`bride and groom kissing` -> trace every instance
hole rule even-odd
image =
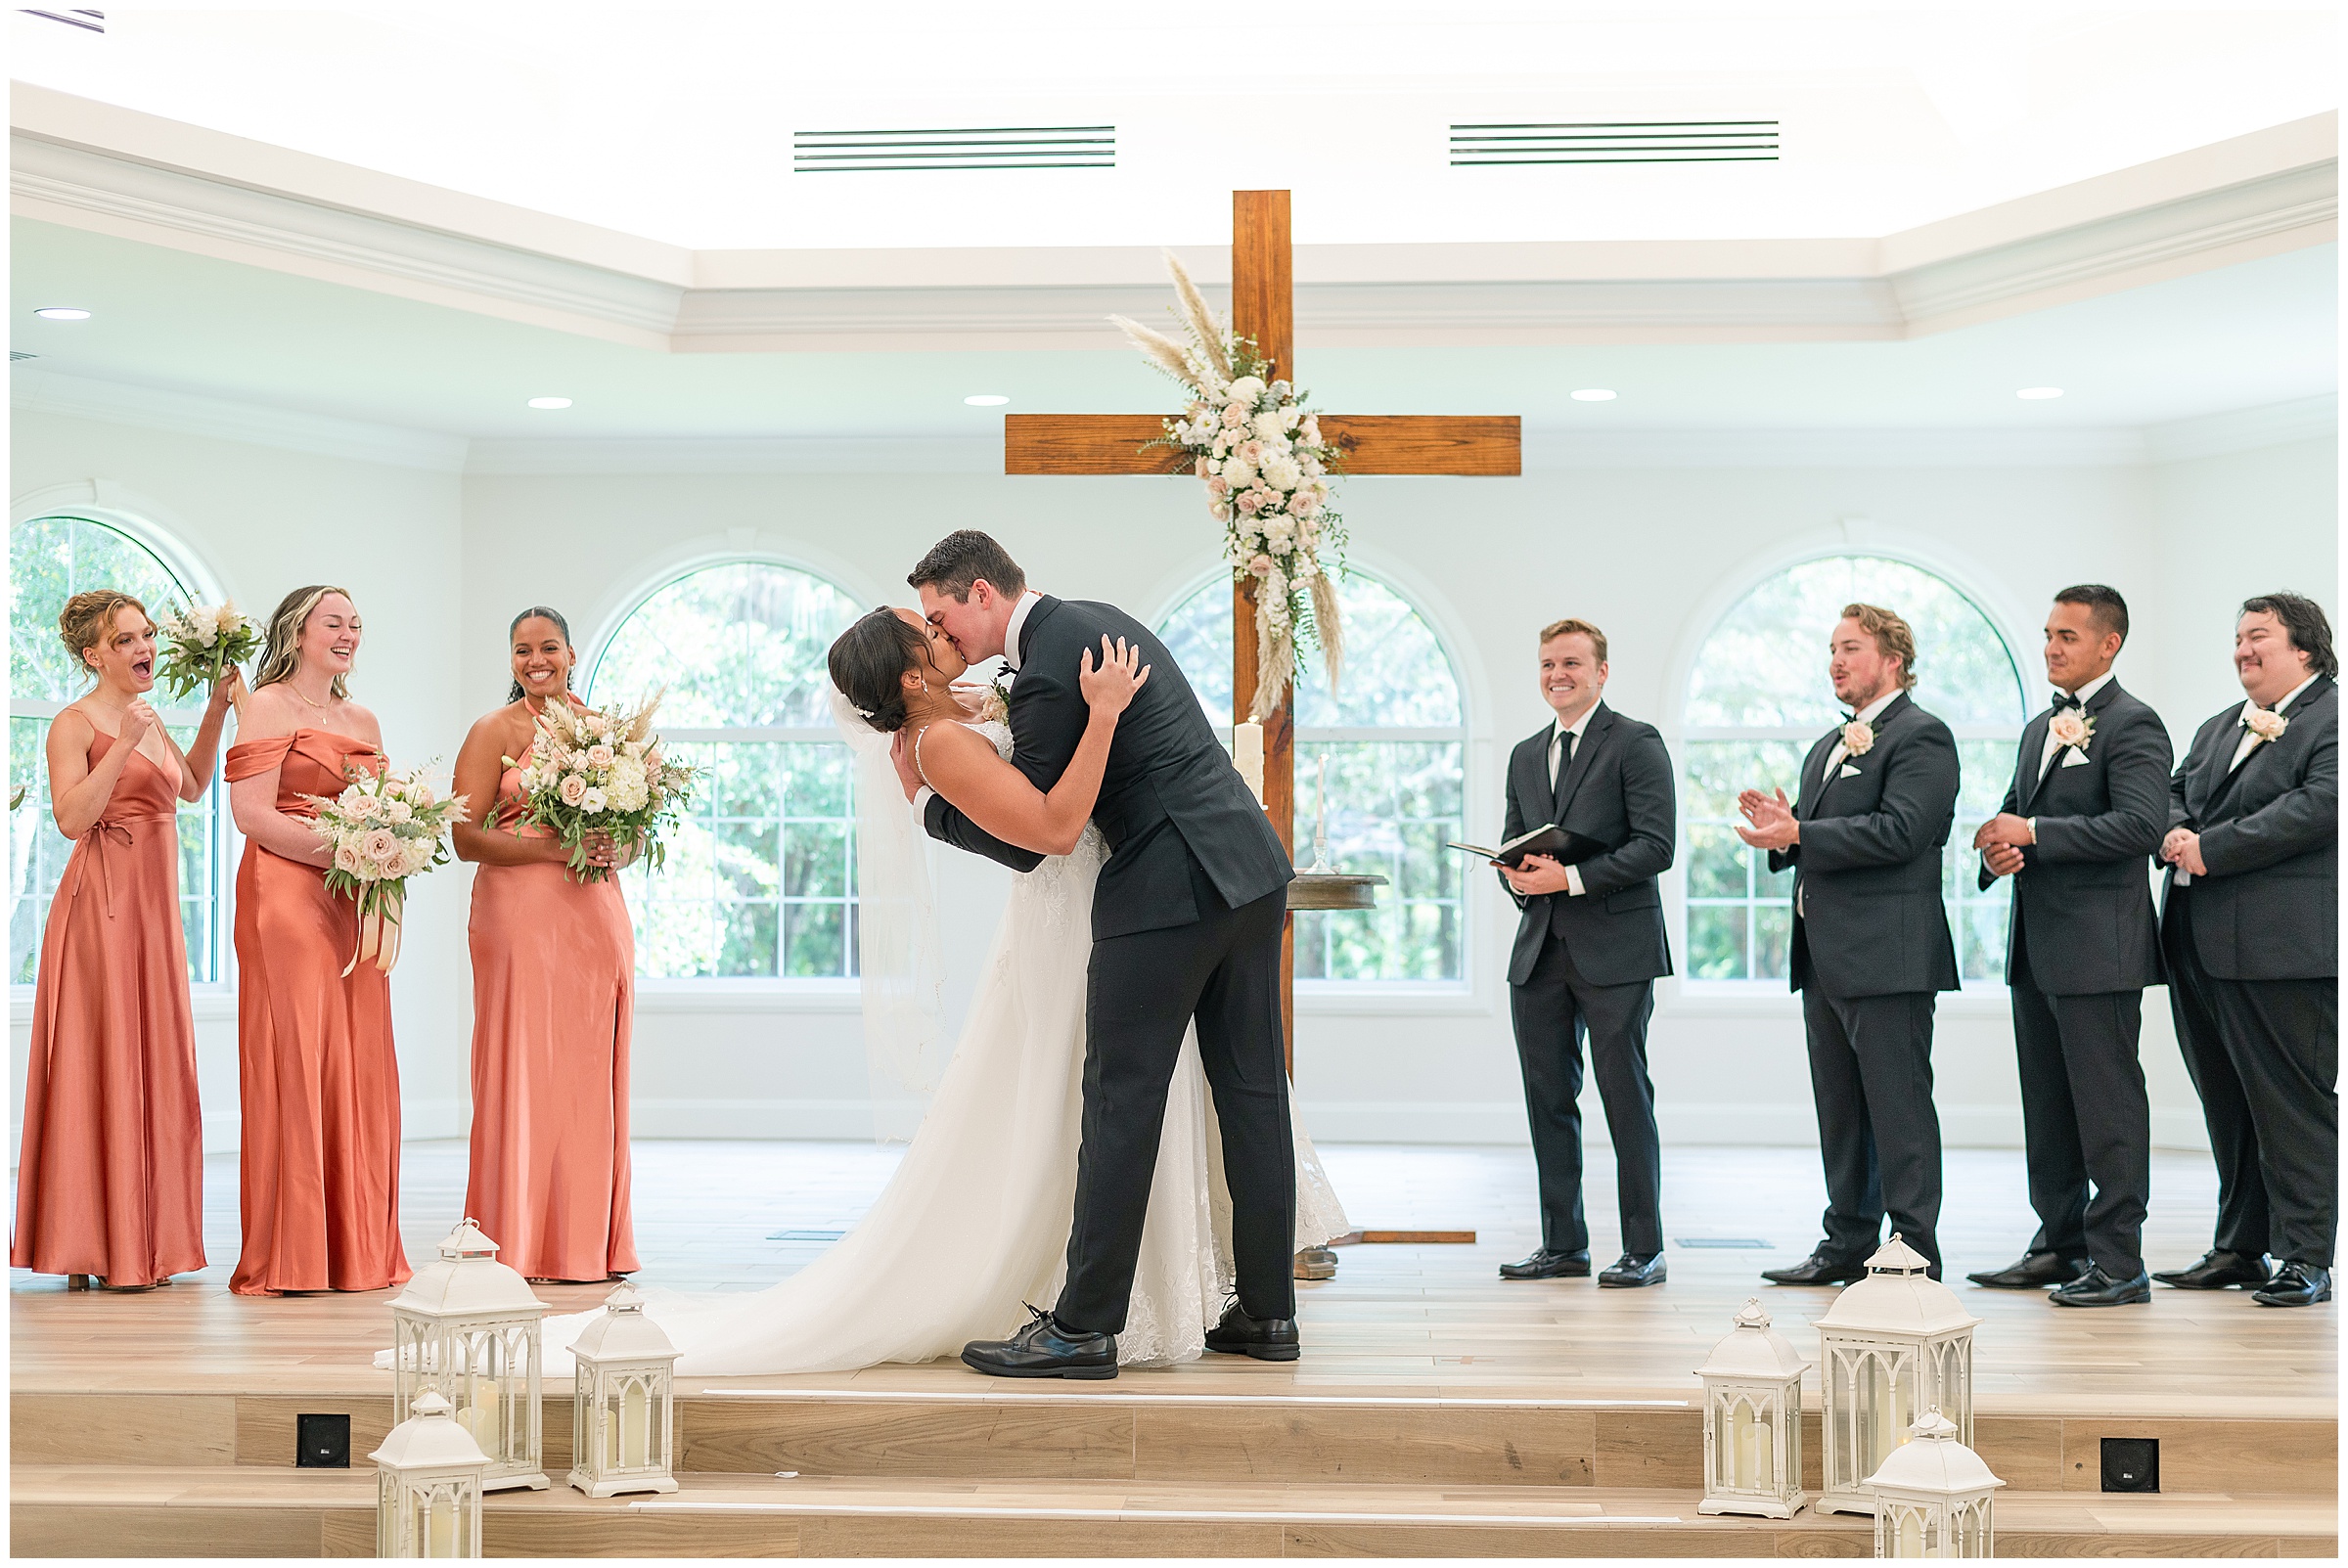
[[[1278,986],[1289,859],[1168,650],[1146,627],[1114,606],[1035,594],[1009,554],[987,535],[965,529],[937,543],[909,575],[922,608],[877,608],[844,631],[829,651],[835,719],[858,759],[858,857],[867,1046],[884,1054],[890,1028],[934,1029],[935,979],[908,961],[937,922],[920,832],[1018,872],[953,1051],[898,1169],[859,1225],[799,1273],[757,1294],[649,1293],[647,1304],[682,1353],[676,1369],[690,1376],[826,1371],[950,1356],[994,1376],[1111,1378],[1122,1365],[1177,1363],[1208,1350],[1276,1362],[1297,1359],[1292,1255],[1350,1228],[1289,1106]],[[988,715],[984,689],[956,685],[970,666],[1001,655],[1014,674],[1004,718]],[[548,1323],[549,1370],[560,1367],[585,1314]]]

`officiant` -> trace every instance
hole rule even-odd
[[[1522,913],[1509,970],[1511,1002],[1540,1188],[1543,1240],[1533,1255],[1498,1271],[1507,1279],[1588,1277],[1592,1269],[1582,1192],[1583,1155],[1579,1102],[1586,1038],[1616,1160],[1622,1257],[1598,1277],[1602,1287],[1660,1285],[1666,1277],[1659,1205],[1659,1143],[1646,1052],[1654,979],[1672,973],[1658,881],[1675,853],[1676,806],[1672,761],[1656,728],[1612,712],[1602,699],[1608,671],[1606,638],[1595,624],[1569,617],[1543,628],[1538,645],[1539,691],[1554,719],[1514,747],[1508,770],[1505,836],[1510,841],[1546,824],[1565,829],[1569,840],[1556,855],[1534,854],[1499,872]]]

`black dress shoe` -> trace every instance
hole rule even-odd
[[[1784,1285],[1836,1285],[1854,1282],[1866,1277],[1865,1263],[1854,1260],[1837,1260],[1821,1251],[1816,1251],[1801,1263],[1784,1269],[1762,1271],[1762,1277],[1774,1283]]]
[[[2211,1249],[2194,1265],[2183,1270],[2154,1273],[2151,1277],[2175,1288],[2190,1289],[2217,1289],[2239,1285],[2266,1285],[2271,1276],[2263,1258],[2222,1249]]]
[[[1294,1319],[1252,1318],[1235,1302],[1226,1310],[1219,1323],[1205,1332],[1205,1349],[1222,1354],[1243,1355],[1268,1362],[1293,1362],[1300,1357],[1300,1338]]]
[[[1599,1275],[1601,1288],[1632,1288],[1662,1284],[1667,1278],[1667,1270],[1662,1251],[1643,1254],[1628,1252]]]
[[[1592,1271],[1588,1249],[1569,1252],[1554,1251],[1544,1248],[1516,1263],[1500,1265],[1499,1276],[1505,1279],[1540,1279],[1589,1277]]]
[[[1112,1334],[1068,1330],[1060,1325],[1050,1312],[1029,1306],[1032,1321],[1007,1341],[972,1341],[966,1345],[961,1360],[972,1368],[991,1375],[1020,1377],[1061,1377],[1076,1379],[1112,1379],[1118,1374],[1116,1342]]]
[[[2331,1299],[2330,1274],[2326,1268],[2296,1261],[2287,1261],[2282,1264],[2267,1286],[2253,1293],[2253,1300],[2260,1305],[2274,1307],[2304,1307]]]
[[[1968,1280],[1980,1286],[2005,1289],[2045,1288],[2068,1284],[2084,1276],[2093,1265],[2088,1258],[2063,1258],[2054,1251],[2029,1252],[2015,1264],[2002,1270],[1967,1274]]]
[[[2086,1273],[2049,1292],[2049,1300],[2055,1305],[2069,1307],[2105,1307],[2148,1303],[2151,1295],[2149,1277],[2141,1271],[2128,1279],[2116,1279],[2100,1266],[2092,1265]]]

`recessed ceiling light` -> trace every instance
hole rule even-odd
[[[528,399],[527,406],[533,409],[548,410],[565,409],[571,406],[572,400],[566,397],[548,396]]]
[[[966,397],[964,401],[967,405],[976,407],[992,407],[1006,405],[1010,400],[1008,396],[1000,394],[974,394]]]
[[[1574,390],[1570,395],[1574,400],[1588,402],[1602,402],[1614,400],[1618,395],[1613,389],[1593,387]]]
[[[33,312],[36,316],[44,319],[58,321],[76,321],[89,319],[92,313],[88,310],[76,307],[40,307]]]
[[[2062,397],[2064,393],[2063,388],[2053,386],[2037,386],[2018,389],[2014,395],[2021,400],[2049,400]]]

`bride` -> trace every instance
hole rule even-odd
[[[1109,651],[1078,678],[1095,717],[1062,781],[1046,796],[1009,764],[1010,730],[968,706],[952,685],[967,667],[953,645],[910,609],[880,609],[858,621],[832,649],[835,717],[858,760],[861,955],[868,1047],[882,1070],[915,1089],[928,1088],[923,1060],[938,1041],[936,918],[927,878],[926,845],[906,805],[888,751],[899,729],[936,754],[932,726],[962,725],[993,747],[966,745],[941,793],[988,827],[977,794],[1033,822],[1082,829],[1072,850],[1016,878],[952,1054],[899,1167],[861,1223],[811,1264],[764,1292],[705,1294],[648,1290],[648,1309],[682,1353],[676,1369],[691,1376],[832,1371],[958,1355],[969,1340],[1004,1336],[1024,1320],[1023,1303],[1052,1303],[1064,1277],[1076,1178],[1092,895],[1106,850],[1090,818],[1115,720],[1149,673],[1133,652]],[[1218,1134],[1195,1037],[1186,1039],[1167,1102],[1127,1325],[1116,1337],[1120,1365],[1165,1365],[1197,1358],[1229,1294],[1234,1273]],[[1299,1124],[1295,1131],[1296,1247],[1319,1246],[1350,1228]],[[547,1370],[566,1371],[569,1345],[596,1312],[547,1322]]]

